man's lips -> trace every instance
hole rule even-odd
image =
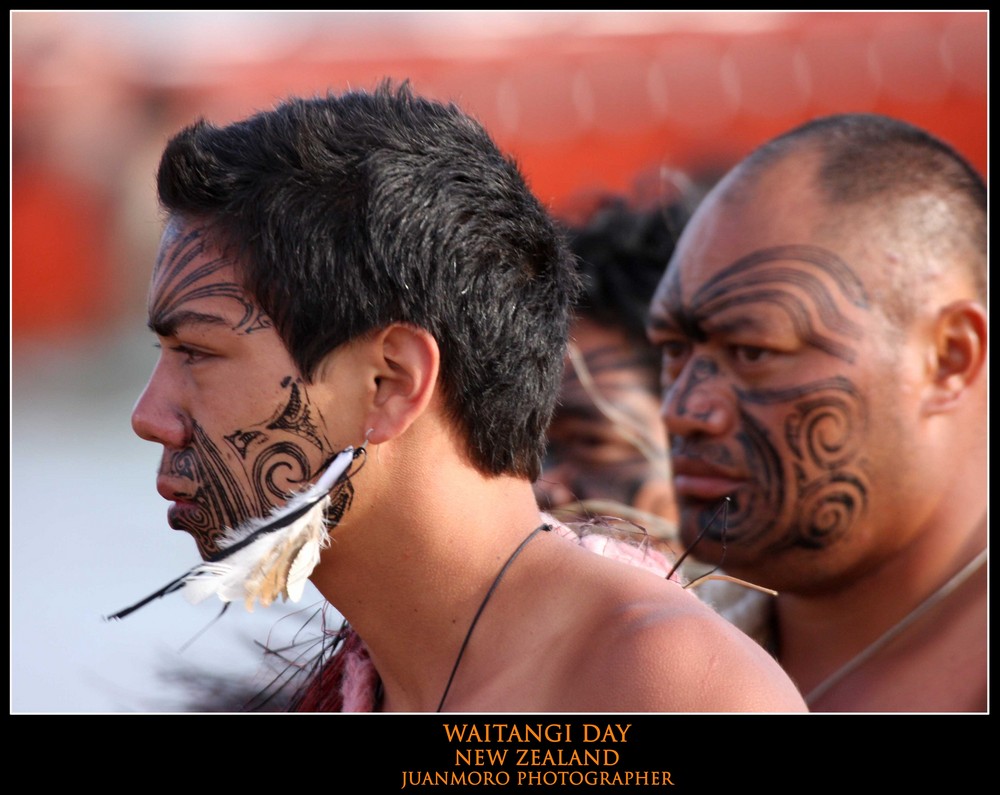
[[[746,483],[746,478],[738,473],[714,467],[694,459],[676,459],[672,461],[674,490],[678,498],[702,500],[718,500],[730,495]]]
[[[168,525],[176,529],[179,521],[184,515],[194,511],[201,511],[201,506],[193,500],[193,495],[190,489],[166,478],[158,478],[156,486],[159,495],[173,504],[167,510]]]
[[[159,477],[156,482],[156,489],[159,495],[164,499],[171,502],[184,503],[192,503],[193,491],[185,486],[167,478]]]

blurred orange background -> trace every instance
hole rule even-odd
[[[662,169],[710,180],[762,141],[811,117],[842,111],[876,111],[917,123],[951,143],[985,175],[987,170],[987,12],[12,12],[12,323],[14,343],[109,327],[140,311],[160,227],[152,184],[158,156],[167,136],[200,115],[222,123],[270,106],[285,96],[372,86],[382,77],[410,78],[419,93],[457,102],[478,117],[522,166],[539,197],[560,214],[587,193],[635,190],[639,178]]]

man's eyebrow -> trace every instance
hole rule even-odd
[[[230,321],[220,316],[188,310],[180,310],[170,314],[151,317],[147,324],[150,329],[160,337],[169,337],[174,335],[180,327],[185,326],[201,325],[222,326],[231,327]]]
[[[774,323],[757,315],[748,314],[722,318],[716,317],[707,317],[701,322],[707,333],[718,334],[731,334],[743,331],[764,332],[774,328]]]
[[[668,317],[659,315],[652,315],[648,317],[646,325],[647,335],[654,332],[673,331],[678,330],[678,326],[673,320]]]

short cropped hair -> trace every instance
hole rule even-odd
[[[386,79],[371,92],[359,90],[313,98],[292,98],[267,111],[221,128],[200,120],[172,138],[163,152],[156,180],[161,207],[169,214],[203,223],[212,244],[235,261],[245,289],[269,315],[302,375],[310,381],[328,353],[348,342],[396,322],[411,323],[432,333],[441,350],[440,384],[448,412],[467,438],[471,460],[483,473],[537,477],[553,407],[559,390],[571,308],[579,285],[564,237],[526,183],[515,162],[501,152],[483,127],[458,107],[416,96],[406,81],[397,86]]]
[[[911,123],[878,114],[853,113],[825,116],[805,123],[769,141],[749,155],[739,166],[740,184],[748,184],[769,167],[792,153],[813,152],[817,155],[816,184],[828,206],[862,211],[850,217],[864,219],[891,230],[918,255],[896,274],[897,288],[890,300],[890,315],[900,323],[909,318],[921,297],[928,257],[966,268],[979,300],[985,305],[987,298],[987,189],[983,177],[953,147]]]

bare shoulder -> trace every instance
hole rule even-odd
[[[792,681],[764,649],[685,589],[650,572],[605,561],[594,567],[595,586],[579,610],[588,638],[589,653],[577,662],[574,685],[597,695],[593,710],[672,712],[801,712],[807,709]]]

